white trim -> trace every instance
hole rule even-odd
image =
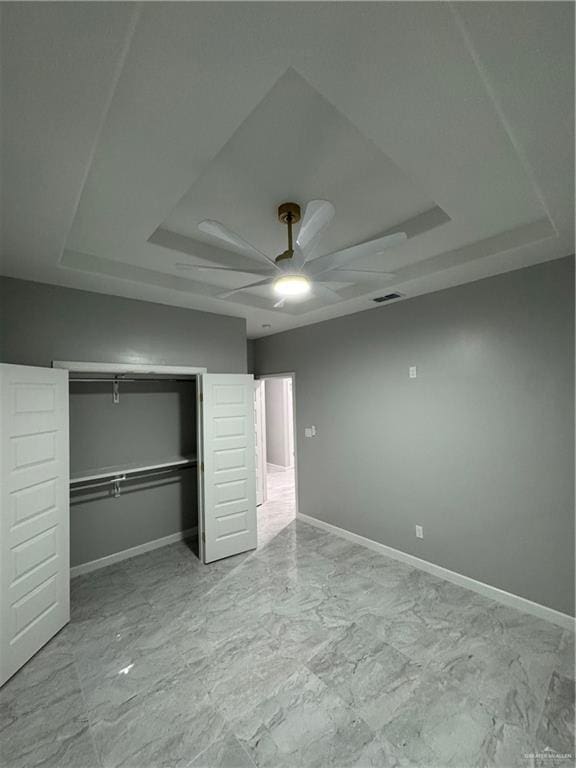
[[[569,615],[514,594],[487,584],[406,553],[305,514],[298,512],[297,517],[305,522],[375,551],[379,553],[408,564],[414,567],[471,590],[501,603],[551,622],[565,629],[574,631],[576,619]]]
[[[254,380],[255,431],[256,441],[256,460],[257,482],[256,495],[257,493],[257,506],[260,506],[267,501],[267,477],[268,469],[266,461],[266,444],[265,403],[265,382]]]
[[[101,373],[124,374],[134,373],[141,374],[177,375],[188,376],[194,376],[207,373],[207,368],[203,367],[161,365],[153,364],[128,364],[96,362],[68,361],[52,360],[52,367],[55,368],[67,369],[71,372],[84,373]]]
[[[292,413],[293,405],[292,388],[293,390],[293,380],[289,377],[282,380],[283,392],[283,398],[284,418],[285,424],[292,423],[292,430],[288,429],[284,429],[284,440],[285,454],[290,462],[287,466],[291,469],[294,465],[295,441],[295,436]]]
[[[124,550],[109,555],[104,557],[75,566],[70,569],[70,576],[71,578],[97,570],[133,557],[194,536],[197,532],[197,526],[183,531],[179,532]]]
[[[285,372],[283,373],[258,374],[254,374],[255,380],[259,380],[277,378],[290,378],[295,379],[295,372]]]

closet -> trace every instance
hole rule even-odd
[[[70,534],[97,547],[115,542],[116,552],[125,549],[124,540],[134,526],[144,526],[151,541],[164,517],[181,516],[180,526],[190,531],[198,527],[199,559],[206,564],[256,547],[256,512],[254,426],[254,378],[248,374],[209,374],[204,368],[55,361],[52,368],[0,364],[0,469],[2,479],[0,501],[0,686],[69,620]]]
[[[70,373],[69,386],[70,470],[70,560],[73,574],[80,564],[91,563],[116,552],[128,550],[145,542],[162,541],[175,532],[184,531],[190,536],[196,533],[198,524],[196,377],[173,378],[136,375],[112,376],[81,375]]]

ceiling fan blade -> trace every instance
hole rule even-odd
[[[318,283],[313,283],[313,292],[315,296],[329,303],[336,303],[342,301],[342,297],[335,291],[325,286]]]
[[[303,251],[310,249],[313,242],[317,239],[333,218],[335,213],[334,207],[330,202],[322,200],[312,200],[307,204],[296,242],[297,246]]]
[[[228,290],[218,295],[218,298],[227,298],[232,295],[236,293],[241,292],[250,288],[271,284],[275,279],[275,277],[269,277],[262,280],[242,286],[238,288]]]
[[[275,261],[257,249],[237,234],[219,222],[214,220],[204,220],[197,226],[201,231],[224,242],[237,248],[241,253],[247,257],[270,266],[276,267]]]
[[[264,270],[258,270],[256,269],[252,270],[229,267],[202,265],[182,263],[176,263],[175,268],[183,270],[194,270],[207,271],[212,270],[228,272],[234,272],[240,274],[265,275],[270,273]]]
[[[307,274],[314,276],[342,267],[357,259],[367,256],[377,255],[384,252],[387,249],[398,245],[407,239],[407,234],[402,231],[344,249],[336,252],[319,257],[308,263],[306,270]]]

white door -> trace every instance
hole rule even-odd
[[[265,440],[266,436],[265,419],[265,380],[256,380],[254,383],[254,416],[255,438],[256,483],[256,498],[258,506],[264,503],[267,497],[267,475],[266,452],[266,445]]]
[[[0,686],[8,679],[69,621],[69,460],[68,415],[68,371],[13,365],[0,365]]]
[[[207,563],[256,548],[257,544],[255,451],[254,436],[254,381],[252,375],[230,374],[206,374],[199,377],[201,385],[201,440],[202,444],[201,469],[201,499],[199,521],[201,532],[201,554],[203,561]]]

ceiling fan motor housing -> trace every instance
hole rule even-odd
[[[288,202],[281,204],[278,208],[278,217],[279,221],[285,224],[294,224],[301,220],[301,207],[296,203]]]

